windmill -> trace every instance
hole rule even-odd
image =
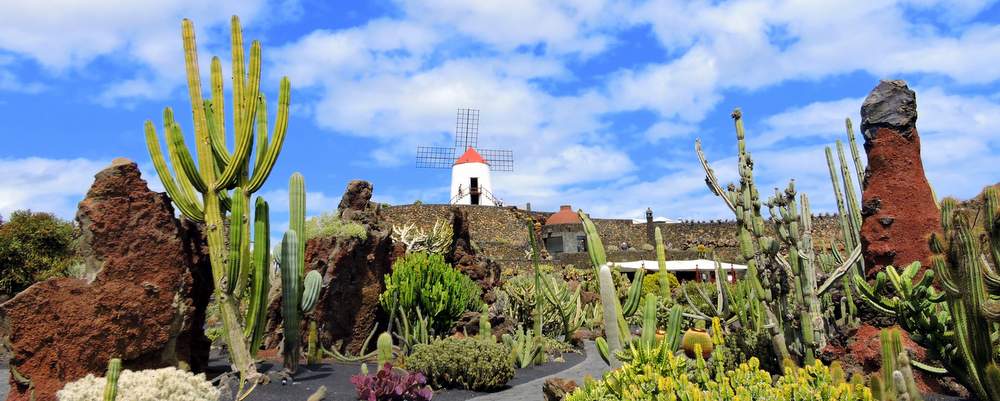
[[[461,109],[457,111],[454,148],[417,146],[416,167],[423,168],[452,169],[450,204],[481,205],[501,206],[503,204],[494,196],[491,180],[491,171],[513,171],[513,155],[511,150],[483,149],[478,148],[479,109]],[[459,150],[463,152],[460,156],[456,157]]]

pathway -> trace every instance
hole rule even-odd
[[[539,378],[513,387],[507,390],[498,393],[485,395],[469,399],[469,401],[534,401],[543,400],[542,387],[546,379],[550,377],[556,377],[574,380],[578,385],[582,385],[584,377],[589,376],[598,379],[609,369],[608,365],[601,359],[594,342],[587,341],[585,345],[586,359],[575,366],[550,376]]]

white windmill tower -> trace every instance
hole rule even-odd
[[[428,147],[417,147],[417,168],[451,168],[450,204],[500,206],[503,204],[495,197],[491,177],[491,171],[513,171],[513,158],[511,150],[477,149],[478,135],[479,111],[474,109],[458,109],[455,144],[454,148]],[[455,153],[459,150],[463,151],[462,155],[455,159]]]

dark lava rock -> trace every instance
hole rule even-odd
[[[13,354],[10,365],[33,383],[33,389],[12,379],[8,401],[55,401],[55,392],[68,383],[89,374],[104,375],[109,358],[122,358],[124,368],[135,370],[188,364],[193,371],[202,370],[208,361],[209,342],[203,333],[205,311],[211,292],[210,263],[202,236],[196,224],[175,218],[170,200],[166,195],[149,190],[135,162],[117,158],[111,166],[99,172],[85,199],[80,204],[76,218],[82,231],[81,251],[94,275],[90,281],[73,278],[57,278],[36,283],[0,307],[8,327]]]

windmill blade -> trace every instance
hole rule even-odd
[[[456,159],[455,152],[455,148],[431,147],[417,146],[416,168],[431,168],[450,169],[453,165]]]
[[[457,113],[455,137],[455,148],[463,151],[469,147],[477,148],[478,144],[479,109],[468,109],[460,108]]]
[[[513,155],[511,150],[485,149],[476,149],[487,162],[491,170],[496,171],[503,171],[508,172],[513,171]]]

